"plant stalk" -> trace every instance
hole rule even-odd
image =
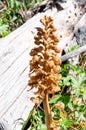
[[[49,95],[46,90],[45,95],[43,102],[44,110],[45,114],[45,118],[47,129],[48,130],[54,130],[54,129],[50,127],[52,119],[51,114],[50,108],[48,100],[48,98]]]

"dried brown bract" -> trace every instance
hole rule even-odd
[[[48,98],[49,94],[55,94],[55,93],[60,91],[60,89],[58,85],[58,81],[61,79],[61,75],[57,73],[61,71],[61,66],[60,68],[61,63],[61,59],[58,57],[58,53],[60,53],[60,51],[57,45],[59,41],[55,34],[56,30],[56,29],[53,24],[53,19],[50,17],[45,16],[44,18],[39,21],[43,24],[44,28],[37,27],[37,35],[34,37],[36,46],[31,50],[30,55],[32,56],[32,60],[30,62],[30,72],[29,77],[30,75],[29,85],[33,88],[37,88],[37,92],[34,93],[37,94],[36,100],[35,98],[32,98],[36,105],[37,107],[37,103],[38,105],[40,101],[43,101],[44,108],[46,121],[47,129],[49,130],[53,130],[55,129],[50,127],[52,123],[52,117],[51,112],[48,101],[49,100]]]

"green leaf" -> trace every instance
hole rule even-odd
[[[83,100],[86,100],[86,91],[83,95]]]
[[[67,95],[68,96],[65,96],[63,101],[66,107],[67,107],[71,110],[73,110],[72,101],[71,97]]]
[[[54,97],[56,98],[51,99],[49,102],[49,104],[54,104],[58,102],[58,101],[62,101],[62,97],[61,94],[58,94]]]
[[[0,26],[0,36],[5,36],[9,33],[8,29],[8,25],[2,24],[4,25]]]
[[[8,24],[8,20],[5,16],[2,21],[3,21],[3,24]]]
[[[74,120],[64,119],[63,121],[62,119],[61,126],[63,129],[64,130],[68,130],[69,127],[70,129],[73,124],[74,126],[75,121]]]
[[[83,112],[80,112],[79,114],[78,121],[83,120],[85,121],[86,119],[84,116]]]
[[[64,102],[66,106],[70,101],[70,95],[69,97],[68,95],[64,97]]]
[[[12,23],[13,22],[18,19],[17,18],[15,15],[12,19]]]
[[[79,85],[81,85],[79,86],[84,85],[82,84],[86,82],[86,77],[85,73],[83,73],[79,75],[80,79],[79,77]]]
[[[79,82],[77,80],[74,76],[70,76],[72,83],[73,86],[76,87],[77,87]]]
[[[70,86],[71,85],[70,78],[68,75],[67,77],[63,78],[63,82],[65,86]]]
[[[34,111],[34,110],[33,108],[30,112],[30,113],[27,118],[23,125],[21,130],[26,130],[28,126],[29,125],[27,124],[32,125],[30,124],[29,123],[32,115]]]
[[[83,71],[80,66],[76,65],[70,65],[70,68],[74,70],[74,73],[75,71],[78,75],[79,74],[83,73]]]
[[[61,72],[62,76],[67,76],[67,75],[69,72],[69,67],[70,69],[69,64],[64,64],[62,67],[62,71]]]
[[[37,129],[38,130],[47,130],[47,128],[45,124],[41,124]]]
[[[68,50],[68,52],[70,52],[79,48],[79,45],[75,44],[73,44],[73,46],[72,44]]]

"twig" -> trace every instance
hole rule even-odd
[[[7,8],[4,8],[0,10],[0,14],[1,13]]]
[[[78,48],[78,49],[66,54],[61,57],[62,61],[63,62],[70,58],[80,54],[81,53],[86,52],[86,45],[83,46]]]

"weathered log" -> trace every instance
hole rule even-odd
[[[39,13],[29,20],[23,25],[19,28],[6,37],[1,39],[0,40],[0,118],[1,122],[3,122],[9,124],[10,128],[10,130],[21,130],[22,123],[20,119],[21,119],[25,120],[27,117],[34,104],[30,101],[30,98],[33,94],[34,90],[27,91],[31,88],[28,85],[28,84],[29,62],[31,58],[29,55],[30,50],[33,48],[34,44],[34,36],[36,32],[35,27],[41,27],[40,20],[44,15],[52,16],[53,20],[54,18],[54,23],[57,29],[57,34],[60,39],[60,48],[63,49],[67,42],[71,40],[73,36],[73,29],[78,20],[81,18],[84,13],[84,8],[81,10],[82,9],[77,6],[77,7],[75,10],[73,4],[71,7],[65,9],[65,10],[58,12],[57,13],[57,9],[53,8],[52,10],[47,10],[47,11],[43,13]],[[72,18],[69,18],[69,13],[71,9],[71,13],[70,16]],[[76,12],[77,13],[77,17],[73,14]],[[82,14],[81,16],[78,12],[81,12]],[[19,124],[18,122],[19,120]]]
[[[81,53],[86,52],[86,45],[83,46],[71,52],[66,54],[67,55],[64,55],[61,57],[62,61],[63,62],[69,59],[70,58],[71,58],[80,54]]]

